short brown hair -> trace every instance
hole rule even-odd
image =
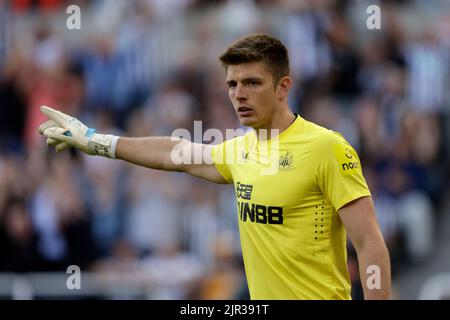
[[[230,65],[238,65],[238,64],[264,61],[271,71],[273,78],[275,84],[283,77],[289,75],[289,63],[288,50],[281,41],[271,35],[258,33],[259,34],[252,34],[239,39],[232,43],[223,54],[219,58],[225,68],[226,68]]]

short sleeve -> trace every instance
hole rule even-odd
[[[337,133],[330,131],[330,133],[325,134],[317,139],[312,154],[312,158],[316,182],[321,190],[337,211],[346,204],[352,201],[362,197],[371,195],[365,179],[362,172],[361,162],[355,150],[342,136]]]
[[[232,175],[226,161],[226,155],[225,150],[226,150],[225,146],[226,142],[216,145],[214,145],[211,152],[212,160],[217,169],[224,179],[229,183],[233,183],[233,180]]]

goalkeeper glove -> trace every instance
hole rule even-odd
[[[46,122],[39,127],[39,133],[40,133],[47,137],[47,144],[50,146],[55,146],[56,151],[60,152],[69,147],[74,147],[90,155],[98,155],[110,158],[115,160],[115,150],[119,137],[111,135],[98,134],[95,129],[89,128],[76,118],[70,116],[46,106],[42,106],[41,110],[50,120]]]

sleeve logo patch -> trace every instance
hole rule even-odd
[[[338,162],[338,165],[342,174],[349,175],[354,174],[360,167],[359,159],[354,149],[350,145],[345,143],[337,144],[333,147],[335,155]]]

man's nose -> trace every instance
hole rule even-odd
[[[240,84],[237,84],[235,92],[235,98],[240,101],[242,100],[246,100],[247,98],[247,96],[246,91],[244,86]]]

